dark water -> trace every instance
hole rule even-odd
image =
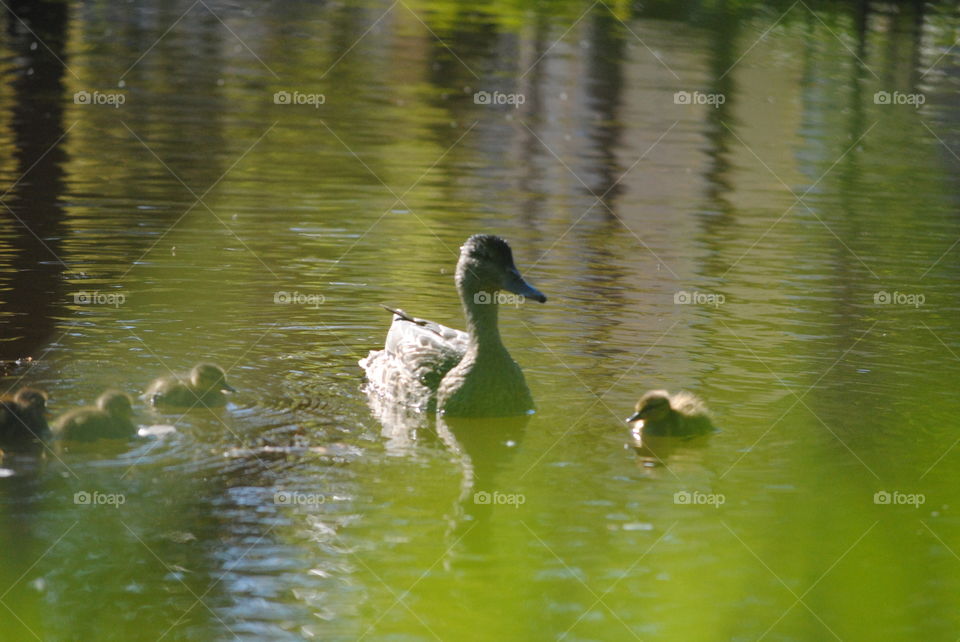
[[[167,436],[3,460],[0,595],[1,639],[469,639],[688,640],[956,639],[960,574],[958,242],[960,235],[960,17],[955,3],[554,3],[39,3],[11,3],[0,44],[0,173],[4,221],[0,234],[0,359],[34,358],[8,368],[3,390],[27,383],[47,389],[54,413],[91,401],[109,385],[139,393],[152,378],[206,359],[224,365],[239,392],[224,410],[164,416],[139,407],[138,423],[175,425]],[[475,232],[497,232],[511,241],[520,270],[551,300],[501,309],[503,339],[524,369],[539,409],[528,421],[437,423],[370,409],[355,361],[382,343],[389,321],[382,302],[452,325],[463,324],[451,277],[461,241]],[[694,390],[710,403],[721,432],[702,440],[662,447],[662,464],[627,449],[624,419],[644,389]]]

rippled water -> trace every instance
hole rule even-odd
[[[0,173],[6,217],[0,232],[0,358],[34,360],[7,366],[3,390],[28,383],[48,390],[54,414],[91,401],[107,386],[140,393],[151,379],[207,359],[223,365],[238,392],[223,410],[166,415],[138,407],[138,423],[176,427],[156,437],[3,459],[0,594],[1,639],[657,639],[954,639],[960,563],[958,441],[960,168],[960,21],[956,4],[754,4],[497,4],[403,3],[131,3],[13,3],[0,42]],[[550,299],[501,309],[503,339],[525,372],[539,409],[530,419],[443,422],[369,406],[356,360],[381,345],[389,323],[381,302],[457,327],[463,322],[451,277],[461,242],[478,231],[508,238],[523,275]],[[658,446],[659,461],[629,449],[624,418],[646,388],[691,389],[709,402],[721,431],[704,439]],[[521,104],[477,104],[477,91]]]

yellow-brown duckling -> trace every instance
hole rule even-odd
[[[639,422],[633,429],[635,434],[640,433],[649,436],[689,436],[707,433],[714,430],[707,408],[699,398],[689,392],[680,392],[671,396],[666,390],[653,390],[644,394],[636,405],[636,412],[626,420],[628,423]]]
[[[219,366],[208,363],[201,363],[194,367],[186,379],[175,375],[159,378],[150,385],[144,396],[153,406],[167,406],[188,408],[196,406],[216,407],[226,404],[225,392],[237,391],[227,383],[225,372]]]
[[[54,424],[54,434],[57,439],[68,441],[94,441],[100,439],[126,439],[136,434],[137,429],[132,420],[132,400],[128,394],[114,390],[108,390],[98,398],[96,406],[86,406],[69,411],[57,419]]]
[[[46,418],[46,410],[47,394],[39,389],[23,387],[13,396],[5,395],[0,398],[0,448],[11,450],[27,449],[38,446],[50,437],[50,430]]]

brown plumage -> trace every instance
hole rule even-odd
[[[221,367],[208,363],[201,363],[193,368],[188,377],[173,375],[159,378],[150,385],[144,396],[152,405],[186,408],[197,406],[217,407],[226,404],[225,392],[236,392],[226,381],[226,376]]]
[[[56,438],[68,441],[93,441],[99,439],[121,439],[133,436],[136,432],[136,427],[132,421],[133,410],[130,396],[122,392],[111,390],[104,393],[99,397],[96,406],[86,406],[69,411],[55,421],[53,430]]]
[[[13,396],[0,396],[0,448],[11,450],[27,449],[39,446],[50,437],[50,430],[46,420],[46,408],[47,394],[40,390],[23,387]]]
[[[644,394],[636,405],[636,412],[626,420],[628,423],[639,422],[634,428],[634,432],[641,431],[644,435],[663,436],[687,436],[710,432],[713,428],[708,411],[702,401],[691,393],[683,392],[671,395],[666,390],[653,390]]]

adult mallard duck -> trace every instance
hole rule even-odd
[[[46,408],[47,394],[39,389],[23,387],[13,396],[0,396],[0,448],[13,449],[22,449],[36,447],[49,438],[50,430],[46,420]]]
[[[520,367],[515,363],[502,343],[498,328],[498,304],[502,290],[543,303],[547,298],[522,278],[514,263],[512,252],[507,242],[495,235],[472,235],[462,247],[456,270],[455,281],[467,320],[467,332],[460,331],[395,310],[383,351],[373,351],[359,363],[375,393],[393,402],[423,409],[433,409],[451,416],[507,416],[523,414],[533,410],[534,404]]]
[[[166,406],[190,408],[196,406],[216,407],[226,404],[225,392],[236,392],[226,381],[226,375],[220,367],[210,363],[201,363],[193,368],[187,378],[175,375],[158,378],[148,388],[143,397],[154,406]]]
[[[82,407],[69,411],[54,422],[54,435],[59,439],[71,441],[93,441],[99,439],[121,439],[133,436],[137,430],[132,420],[132,400],[128,394],[114,390],[108,390],[98,398],[96,406]]]
[[[700,399],[688,392],[682,392],[672,395],[663,390],[653,390],[644,394],[636,405],[636,412],[627,419],[628,423],[641,422],[633,428],[634,433],[650,436],[690,436],[710,432],[713,428],[706,406]]]

